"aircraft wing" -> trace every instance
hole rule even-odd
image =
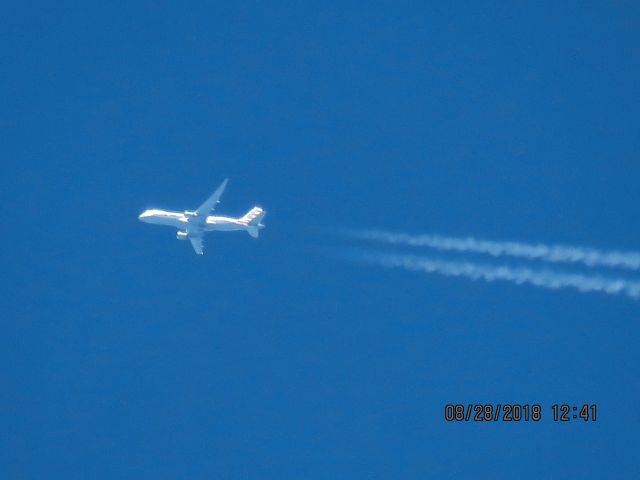
[[[203,249],[204,245],[203,238],[202,236],[189,236],[189,239],[194,250],[198,255],[203,255]]]
[[[222,183],[216,190],[203,204],[198,207],[195,211],[197,215],[205,217],[211,213],[216,207],[220,200],[220,198],[226,187],[228,180],[229,179],[225,179]]]

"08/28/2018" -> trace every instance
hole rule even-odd
[[[465,405],[459,404],[447,404],[445,407],[445,421],[501,421],[505,422],[522,421],[540,421],[542,417],[542,407],[538,404],[469,404]]]

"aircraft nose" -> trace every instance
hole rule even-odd
[[[150,213],[148,211],[144,211],[138,216],[139,220],[143,221],[150,216]]]

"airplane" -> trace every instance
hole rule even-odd
[[[159,225],[172,226],[178,229],[176,236],[179,241],[189,239],[196,254],[203,255],[204,251],[203,233],[213,231],[232,231],[245,230],[252,238],[258,238],[260,229],[266,227],[261,222],[267,212],[257,205],[241,217],[237,218],[210,215],[216,207],[226,187],[228,179],[225,179],[212,195],[201,205],[196,210],[180,212],[151,209],[145,210],[138,218],[143,222]]]

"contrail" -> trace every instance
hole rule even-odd
[[[640,270],[640,253],[636,252],[606,251],[592,248],[560,245],[528,244],[519,242],[482,240],[471,237],[462,238],[448,237],[436,235],[414,235],[373,230],[342,230],[346,235],[358,239],[377,241],[390,244],[427,247],[443,251],[453,251],[469,253],[487,254],[496,257],[509,256],[558,263],[579,263],[591,267],[607,267],[634,270]]]
[[[552,270],[536,270],[525,268],[466,262],[448,261],[419,256],[403,255],[366,251],[355,251],[349,250],[346,255],[348,259],[391,268],[402,268],[407,270],[439,274],[452,277],[464,277],[473,280],[483,280],[488,282],[505,281],[520,285],[527,284],[549,289],[556,289],[571,288],[583,292],[598,292],[613,295],[623,295],[636,299],[640,298],[640,282],[619,278],[608,278],[599,276],[557,272]]]

